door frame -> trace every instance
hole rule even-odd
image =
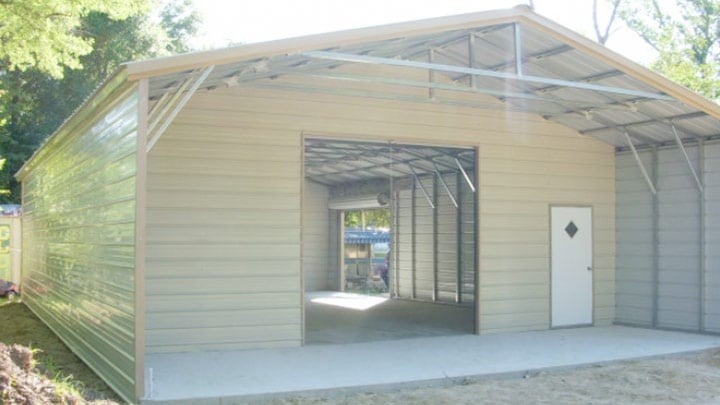
[[[595,265],[595,220],[594,216],[595,210],[593,204],[573,204],[564,203],[560,204],[549,204],[548,209],[548,230],[549,278],[548,283],[549,293],[548,297],[549,319],[549,329],[563,329],[581,327],[594,326],[596,322],[596,314],[595,316],[596,302],[595,298],[596,292],[596,287],[595,276],[596,272]],[[552,285],[553,268],[552,257],[552,251],[553,247],[552,240],[552,208],[589,208],[592,227],[592,231],[590,236],[591,254],[591,265],[592,269],[591,288],[591,322],[588,324],[583,324],[563,326],[553,326],[553,313],[552,300],[553,296]]]

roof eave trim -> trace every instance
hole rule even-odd
[[[477,27],[479,23],[486,25],[494,25],[516,22],[519,16],[531,13],[526,6],[518,6],[513,8],[449,16],[334,32],[255,43],[222,49],[192,53],[142,61],[129,62],[124,65],[127,69],[129,80],[135,80],[208,66],[285,54],[292,54],[332,47],[343,46],[408,36],[412,36]]]
[[[49,145],[55,142],[63,135],[72,131],[88,119],[96,111],[103,106],[112,101],[112,96],[116,95],[118,90],[129,84],[127,77],[127,70],[123,65],[113,72],[102,84],[98,86],[74,112],[44,141],[14,175],[18,180],[22,182],[30,169],[41,154],[42,155]]]
[[[707,113],[715,118],[720,119],[720,105],[646,67],[634,62],[602,45],[534,12],[527,12],[518,17],[521,23],[524,22],[529,24],[534,28],[559,40],[564,42],[578,50],[596,57],[626,74],[647,84],[682,102]]]

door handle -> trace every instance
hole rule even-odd
[[[589,271],[592,271],[593,269],[593,267],[592,266],[588,266],[586,269]]]

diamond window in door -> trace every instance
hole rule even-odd
[[[565,228],[566,233],[571,237],[569,238],[573,238],[578,231],[578,229],[574,222],[571,220],[570,222]]]

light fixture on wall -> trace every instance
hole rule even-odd
[[[378,194],[370,194],[332,199],[328,203],[328,208],[338,210],[365,209],[386,207],[389,202],[389,195],[386,193],[380,193]]]

